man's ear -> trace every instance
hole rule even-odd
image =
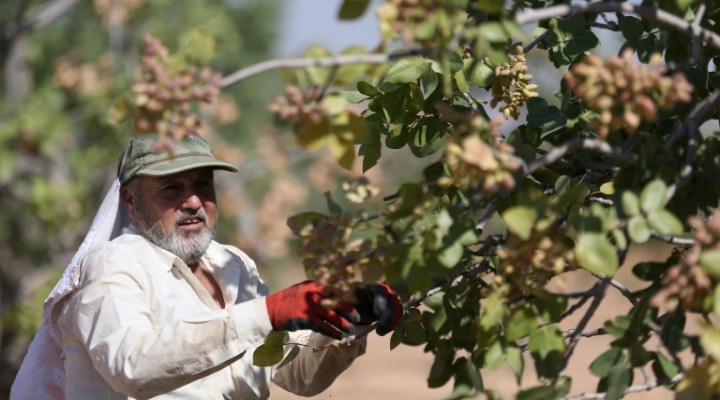
[[[135,204],[136,200],[134,196],[133,191],[128,188],[128,187],[124,185],[120,188],[120,192],[121,200],[124,204],[126,208],[131,219],[134,220],[135,212]]]

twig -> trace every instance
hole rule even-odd
[[[596,152],[618,160],[618,161],[634,163],[637,159],[637,154],[627,152],[621,149],[614,148],[604,141],[584,138],[578,138],[569,141],[555,148],[540,158],[527,165],[523,172],[527,175],[532,174],[542,167],[549,165],[559,160],[567,153],[582,150],[588,150]]]
[[[649,391],[667,383],[654,380],[652,380],[640,385],[629,386],[623,393],[626,394],[638,393],[640,392]],[[598,400],[607,398],[607,392],[599,392],[597,393],[589,393],[581,394],[576,396],[568,397],[567,400]],[[684,373],[680,373],[671,378],[670,383],[673,384],[680,382],[684,377]]]
[[[540,21],[563,16],[586,13],[622,12],[633,13],[645,18],[652,19],[667,25],[675,29],[680,32],[693,37],[699,37],[712,47],[720,50],[720,35],[701,27],[697,31],[693,31],[690,23],[677,16],[655,7],[639,5],[628,2],[622,2],[604,1],[602,2],[593,2],[580,4],[560,5],[553,6],[540,9],[526,9],[516,14],[515,19],[519,25]]]
[[[708,112],[720,105],[720,90],[716,90],[702,102],[695,107],[688,118],[672,134],[667,143],[671,143],[684,133],[688,133],[688,141],[683,165],[680,171],[680,176],[678,180],[668,187],[665,202],[669,202],[678,190],[686,185],[690,180],[693,173],[693,166],[699,145],[699,139],[700,135],[699,128],[700,122]],[[664,147],[669,150],[668,144]]]
[[[651,232],[651,236],[656,239],[670,244],[685,246],[691,246],[695,243],[694,239],[690,238],[685,238],[668,235],[663,235],[656,232]]]
[[[585,314],[581,319],[571,336],[566,350],[561,363],[560,372],[561,374],[565,370],[584,329],[593,315],[596,311],[604,297],[607,287],[610,283],[610,279],[606,278],[601,281],[597,292],[594,296],[593,300]]]
[[[483,214],[476,223],[475,227],[475,231],[479,233],[483,231],[485,226],[493,216],[496,210],[496,204],[494,199],[488,205]]]
[[[607,334],[606,329],[602,327],[591,330],[581,332],[576,336],[587,338]],[[563,338],[567,338],[570,337],[575,336],[576,331],[575,329],[571,329],[563,332],[562,333]]]
[[[626,298],[630,301],[630,303],[634,305],[638,303],[631,291],[621,283],[620,282],[613,279],[611,279],[610,282],[610,286],[614,287],[616,289]]]

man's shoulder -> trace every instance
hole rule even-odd
[[[232,245],[224,244],[219,243],[213,240],[207,250],[206,255],[212,263],[222,267],[226,266],[237,267],[254,270],[256,269],[255,263],[250,256],[238,248]]]

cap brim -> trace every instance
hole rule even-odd
[[[170,159],[147,166],[139,170],[135,175],[150,176],[165,176],[194,169],[205,168],[219,169],[237,173],[238,168],[230,164],[222,162],[210,157],[202,156],[187,156],[183,157]]]

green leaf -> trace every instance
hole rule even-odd
[[[618,257],[614,248],[603,234],[595,233],[581,233],[578,238],[575,249],[577,260],[581,267],[593,273],[611,277],[615,274],[619,266],[619,262]]]
[[[564,49],[565,54],[571,59],[573,59],[580,55],[590,51],[598,46],[600,42],[596,35],[589,29],[575,35],[566,45]]]
[[[377,164],[381,156],[382,145],[378,144],[364,144],[360,146],[358,152],[359,156],[363,156],[363,164],[362,168],[363,174],[369,170]]]
[[[296,345],[291,348],[291,349],[285,357],[280,364],[277,365],[276,370],[281,368],[288,364],[297,357],[297,356],[300,352],[300,347]]]
[[[425,329],[422,324],[418,321],[410,320],[404,327],[402,343],[407,345],[414,346],[421,345],[427,341]]]
[[[348,20],[352,20],[360,18],[366,11],[370,3],[370,0],[344,0],[338,13],[338,19],[347,21]]]
[[[625,215],[631,216],[635,216],[640,214],[640,202],[638,196],[631,191],[627,190],[622,192],[621,199],[622,209]]]
[[[673,235],[683,233],[683,225],[671,212],[665,209],[657,209],[659,210],[652,211],[648,213],[647,218],[648,225],[657,232],[664,235]]]
[[[648,212],[659,210],[664,206],[666,197],[667,186],[663,180],[659,179],[654,179],[647,184],[643,189],[640,196],[640,206],[643,211]]]
[[[324,194],[330,215],[337,216],[337,215],[341,215],[343,212],[342,207],[336,202],[334,200],[330,191],[325,191]]]
[[[634,41],[639,39],[644,32],[644,27],[643,23],[640,19],[632,17],[627,16],[620,14],[618,17],[618,21],[620,29],[624,37],[629,41]]]
[[[652,262],[641,262],[634,266],[632,270],[633,274],[639,278],[646,281],[655,281],[661,279],[662,275],[666,271],[668,267],[668,263]]]
[[[439,83],[438,75],[434,70],[429,69],[426,73],[422,75],[421,79],[423,99],[426,100],[434,93],[437,88]]]
[[[508,312],[507,306],[504,304],[504,300],[497,292],[493,292],[487,297],[485,305],[482,311],[480,322],[481,327],[485,330],[490,330],[498,326]]]
[[[360,93],[372,98],[375,97],[382,95],[382,92],[379,90],[374,86],[368,82],[360,80],[357,84],[357,88]]]
[[[502,343],[499,341],[495,341],[487,350],[485,354],[484,361],[484,367],[489,369],[494,370],[500,367],[505,363],[506,359],[506,355],[503,349]]]
[[[516,399],[519,400],[558,400],[563,398],[566,393],[564,393],[557,388],[553,386],[540,386],[518,391]]]
[[[632,241],[638,244],[642,244],[648,241],[651,236],[651,231],[644,217],[638,215],[631,218],[628,222],[628,233]]]
[[[503,9],[505,3],[504,0],[479,0],[477,4],[478,8],[490,14],[495,14],[500,13]]]
[[[440,264],[447,268],[451,268],[457,265],[462,258],[464,249],[460,243],[455,242],[445,247],[439,252],[437,257]]]
[[[622,349],[618,347],[611,347],[610,349],[601,354],[591,363],[590,368],[591,373],[596,376],[602,378],[606,377],[609,374],[612,367],[619,362],[623,360],[624,357],[622,353]]]
[[[329,76],[331,69],[326,67],[311,67],[307,69],[308,75],[312,83],[318,85],[325,85]],[[317,45],[313,45],[308,48],[304,54],[306,58],[326,58],[332,55],[328,50],[321,46]]]
[[[559,130],[565,127],[567,123],[567,119],[564,113],[560,109],[555,106],[547,106],[529,111],[527,118],[528,126],[540,128],[542,137]]]
[[[608,387],[607,392],[607,400],[618,400],[623,396],[626,389],[630,386],[632,380],[631,365],[627,362],[622,362],[612,367],[607,377],[607,383]]]
[[[284,353],[284,344],[288,337],[288,333],[284,331],[276,331],[269,334],[265,339],[262,345],[255,349],[253,353],[253,364],[262,367],[268,367],[276,364],[282,361]]]
[[[510,367],[516,378],[516,383],[520,384],[523,373],[524,367],[524,359],[521,350],[517,347],[511,347],[513,346],[505,348],[506,357],[506,361],[509,367]]]
[[[714,278],[720,278],[720,250],[704,250],[700,256],[699,261],[700,265]]]
[[[354,91],[350,91],[343,90],[339,91],[340,95],[348,102],[352,104],[358,104],[362,102],[363,101],[368,99],[368,96],[365,95],[359,92]]]
[[[391,83],[408,83],[416,81],[418,79],[429,70],[430,66],[429,61],[422,57],[414,56],[412,57],[406,57],[399,60],[398,62],[391,66],[387,73],[387,81]]]
[[[215,57],[215,40],[210,33],[202,29],[194,29],[181,36],[180,41],[181,45],[180,46],[183,56],[196,63],[203,65],[207,64]]]
[[[514,341],[526,337],[536,329],[538,325],[536,316],[530,306],[525,306],[525,307],[518,309],[510,318],[505,326],[506,334],[506,339],[509,341]]]
[[[359,63],[355,64],[342,65],[338,68],[333,80],[338,85],[351,84],[363,76],[368,68],[366,64]],[[361,45],[355,45],[342,50],[339,54],[344,55],[352,55],[367,54],[367,49]]]
[[[442,148],[446,134],[451,127],[450,124],[435,117],[427,117],[421,119],[415,126],[410,129],[410,135],[408,144],[413,154],[420,158],[428,156],[434,153]]]
[[[655,360],[652,366],[653,371],[657,378],[664,380],[668,380],[675,376],[679,371],[678,367],[671,361],[660,352],[657,352],[654,354]]]
[[[468,80],[472,83],[480,87],[486,87],[492,85],[495,79],[495,75],[493,70],[489,67],[483,63],[478,61],[475,65],[472,71],[468,73]],[[473,59],[468,59],[464,61],[467,68],[470,68],[473,63]]]
[[[515,234],[520,238],[524,240],[528,239],[532,232],[537,216],[537,211],[533,208],[522,206],[514,206],[504,211],[501,215],[503,221],[511,232]]]
[[[563,353],[565,350],[565,342],[559,329],[556,324],[552,324],[540,328],[534,331],[530,336],[528,344],[528,349],[531,353],[535,353],[543,357],[546,357],[554,352]]]
[[[488,21],[480,25],[480,30],[479,35],[485,40],[492,42],[498,43],[502,42],[504,43],[508,36],[507,31],[500,22],[496,21]]]
[[[470,88],[467,81],[465,74],[463,70],[458,70],[454,75],[455,82],[457,86],[459,91],[463,93],[468,93],[470,92]]]

